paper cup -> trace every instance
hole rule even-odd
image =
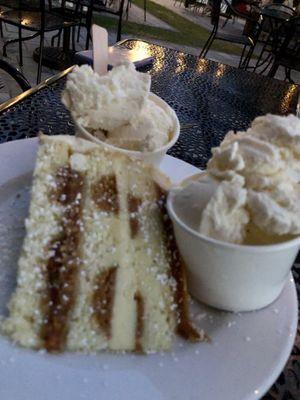
[[[169,192],[167,203],[167,208],[174,227],[175,236],[179,249],[187,267],[187,277],[189,290],[194,297],[202,302],[219,309],[236,312],[257,310],[270,304],[279,296],[289,276],[290,271],[300,247],[300,237],[278,244],[255,246],[231,244],[210,238],[200,234],[192,226],[194,217],[191,213],[191,207],[187,206],[185,210],[179,209],[179,189]],[[211,194],[211,188],[207,187],[207,192],[204,186],[201,196],[206,204],[208,198]]]
[[[75,121],[76,127],[76,136],[84,139],[89,140],[103,147],[111,150],[120,152],[129,156],[157,166],[160,164],[167,152],[177,141],[180,133],[180,124],[177,116],[173,109],[164,101],[159,97],[152,93],[148,96],[158,105],[162,108],[172,117],[173,123],[172,136],[170,141],[164,146],[160,148],[150,152],[144,152],[128,150],[114,146],[103,141],[94,136],[89,132],[82,126]]]

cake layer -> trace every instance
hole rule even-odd
[[[9,305],[10,314],[3,324],[3,330],[15,341],[26,347],[44,348],[52,352],[71,351],[126,350],[144,352],[169,349],[174,331],[189,340],[199,340],[199,335],[190,325],[188,318],[184,268],[177,249],[170,222],[165,210],[165,179],[157,171],[119,153],[110,152],[83,140],[67,136],[46,137],[42,136],[34,175],[29,216],[26,225],[26,235],[19,263],[18,285]]]

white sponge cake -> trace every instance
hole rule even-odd
[[[200,340],[200,336],[190,324],[188,319],[187,298],[184,267],[176,246],[171,223],[165,211],[165,196],[166,178],[151,168],[116,152],[110,152],[89,142],[69,136],[41,136],[32,189],[29,216],[26,222],[26,234],[20,259],[17,286],[9,305],[10,314],[3,324],[3,331],[22,346],[56,352],[68,350],[74,351],[123,350],[144,352],[170,349],[174,332],[192,341]]]

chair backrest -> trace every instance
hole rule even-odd
[[[94,8],[97,9],[105,11],[106,10],[111,11],[111,13],[119,14],[123,14],[123,12],[125,0],[94,0]]]
[[[20,9],[28,11],[41,11],[45,10],[45,0],[19,0],[19,9]]]
[[[78,20],[85,20],[87,15],[91,18],[93,6],[95,0],[48,0],[50,14],[57,14],[60,16],[64,16],[69,19]]]
[[[0,6],[4,6],[10,9],[19,9],[31,11],[40,11],[41,7],[45,9],[45,0],[0,0]]]
[[[89,0],[48,0],[49,7],[49,11],[52,12],[58,12],[58,9],[61,16],[65,11],[67,14],[67,10],[77,10],[82,6],[89,6]]]
[[[17,69],[6,61],[0,58],[0,69],[6,72],[7,73],[16,81],[23,91],[25,91],[31,88],[31,87],[28,81],[22,73]]]
[[[268,5],[264,7],[266,9],[280,11],[280,14],[284,15],[285,13],[287,16],[287,18],[291,16],[296,16],[296,11],[292,8],[283,4],[277,4],[273,3],[275,4]]]
[[[290,57],[295,57],[300,58],[300,40],[299,42],[300,34],[300,16],[295,16],[297,17],[293,17],[286,21],[284,21],[274,33],[274,37],[272,45],[272,51],[276,58],[277,57],[283,58],[287,55]]]
[[[227,0],[222,0],[225,5],[226,3],[227,9],[227,10],[231,15],[244,19],[254,22],[254,23],[257,22],[258,18],[257,19],[258,14],[257,7],[253,5],[250,7],[249,11],[245,12],[239,11],[236,7],[237,4],[241,2],[240,0],[236,1],[231,1],[231,3]]]
[[[242,14],[236,10],[234,8],[231,3],[226,0],[212,0],[210,4],[211,4],[211,22],[214,26],[214,29],[218,29],[220,14],[221,16],[221,8],[223,3],[227,6],[227,10],[231,14],[246,19],[246,25],[245,23],[246,30],[244,29],[243,35],[249,36],[254,40],[256,40],[259,29],[259,14],[255,13],[247,15]]]

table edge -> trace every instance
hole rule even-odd
[[[13,97],[0,105],[0,115],[11,107],[19,103],[23,100],[32,95],[36,93],[42,89],[51,85],[64,77],[72,71],[76,65],[74,65],[48,78],[44,81],[28,90],[19,94],[19,95]],[[115,43],[114,46],[120,46],[129,41],[139,41],[154,45],[157,45],[164,48],[169,49],[176,51],[180,51],[167,46],[161,45],[156,44],[150,41],[144,39],[134,38],[126,38]],[[279,80],[275,78],[269,78],[289,85],[290,86],[297,86],[297,84],[283,81]],[[222,63],[218,62],[218,64],[229,65]],[[186,53],[181,51],[179,52]]]
[[[74,65],[65,70],[58,73],[48,78],[44,81],[33,87],[12,98],[1,104],[0,105],[0,114],[23,100],[28,97],[34,94],[44,88],[49,86],[65,76],[73,70],[74,66]]]
[[[42,82],[31,88],[19,94],[0,104],[0,114],[1,114],[11,107],[17,104],[26,98],[36,93],[42,89],[56,82],[64,77],[70,73],[76,65],[74,65],[48,78]],[[121,45],[130,40],[139,40],[141,39],[129,38],[131,39],[126,38],[118,42],[113,46]],[[146,42],[150,44],[152,43],[144,40],[140,40]]]

